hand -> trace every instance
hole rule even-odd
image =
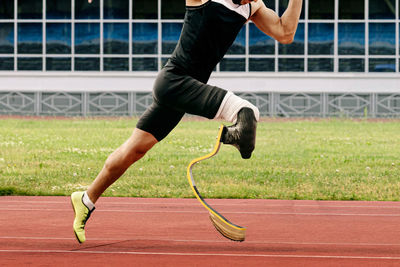
[[[88,0],[88,3],[91,4],[92,2],[92,0]]]

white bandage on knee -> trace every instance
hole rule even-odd
[[[225,96],[214,119],[221,119],[234,123],[236,123],[237,118],[237,114],[242,108],[246,107],[251,108],[254,112],[255,117],[258,122],[259,118],[259,111],[257,107],[252,104],[248,101],[241,98],[235,95],[231,92],[228,92]]]

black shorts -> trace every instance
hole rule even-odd
[[[169,63],[161,70],[156,79],[153,90],[153,103],[145,112],[141,117],[136,126],[137,128],[150,133],[159,141],[166,137],[179,122],[185,113],[197,115],[211,119],[214,118],[227,92],[226,90],[203,83],[193,78]]]

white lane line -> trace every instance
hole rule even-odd
[[[282,204],[258,203],[211,203],[214,201],[207,199],[211,206],[248,206],[271,207],[284,207],[295,208],[299,207],[332,208],[371,208],[394,209],[400,209],[400,202],[397,206],[395,205],[386,206],[374,205],[367,206],[355,205],[336,205],[314,204],[295,204],[297,203],[289,204]],[[120,202],[102,202],[100,199],[99,205],[103,206],[110,205],[130,205],[134,206],[147,205],[155,206],[159,205],[166,206],[191,206],[196,207],[200,204],[196,202],[192,203],[167,203],[137,202],[132,203]],[[15,203],[38,204],[69,204],[69,198],[64,201],[29,201],[21,200],[23,201],[1,200],[0,198],[0,203]],[[367,203],[367,201],[364,202]]]
[[[235,211],[221,211],[221,213],[228,214],[239,214],[262,215],[269,215],[292,216],[348,216],[371,217],[400,217],[400,213],[398,214],[374,214],[338,213],[312,213],[290,212],[257,212]],[[167,210],[169,209],[161,210],[117,210],[119,209],[110,210],[102,209],[104,210],[97,209],[95,213],[104,212],[110,212],[133,213],[189,213],[202,214],[209,212],[205,210],[192,211],[180,210]],[[33,208],[29,209],[21,208],[0,208],[0,210],[5,211],[38,211],[55,212],[59,212],[72,211],[72,209],[55,209]]]
[[[281,245],[294,245],[307,246],[311,245],[330,246],[393,246],[400,246],[400,243],[394,244],[396,243],[355,243],[333,242],[292,242],[270,241],[246,241],[245,244],[258,244]],[[171,239],[160,239],[138,238],[90,238],[90,241],[143,241],[162,242],[193,243],[215,243],[232,244],[232,241],[212,240],[193,240]],[[60,237],[15,237],[7,236],[1,237],[0,235],[0,239],[5,239],[28,240],[67,240],[76,241],[76,238]]]
[[[50,253],[91,254],[97,254],[134,255],[154,255],[177,256],[206,256],[229,257],[254,257],[277,258],[306,258],[329,259],[356,259],[379,260],[400,260],[400,257],[382,256],[361,256],[351,255],[347,256],[337,255],[297,255],[269,254],[240,254],[218,253],[190,253],[156,252],[122,251],[80,251],[58,250],[0,250],[0,253]]]

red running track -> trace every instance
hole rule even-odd
[[[73,212],[67,197],[0,197],[0,266],[69,266],[73,265],[92,266],[346,266],[400,266],[400,202],[339,202],[317,201],[241,200],[208,200],[210,204],[233,222],[247,227],[247,240],[242,243],[232,242],[220,236],[209,221],[207,211],[194,199],[148,199],[126,198],[102,198],[87,225],[87,242],[81,245],[75,240],[72,230]]]

